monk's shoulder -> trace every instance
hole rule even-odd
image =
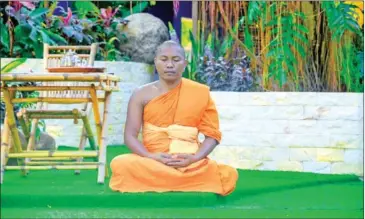
[[[209,93],[210,91],[210,90],[209,86],[205,85],[206,84],[202,84],[198,82],[188,79],[185,78],[184,81],[185,81],[185,85],[190,89],[198,92]]]
[[[153,89],[153,87],[156,82],[150,82],[152,83],[145,84],[138,87],[133,91],[131,99],[132,98],[138,99],[142,101],[143,101],[144,97],[146,97],[147,94],[150,94]]]

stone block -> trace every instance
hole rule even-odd
[[[273,98],[271,98],[271,95],[267,93],[257,92],[241,92],[239,98],[239,105],[244,106],[266,106],[273,105]]]
[[[289,120],[288,123],[288,127],[289,133],[296,134],[321,134],[323,130],[321,130],[321,128],[316,120]]]
[[[259,168],[259,170],[266,170],[273,171],[278,170],[277,167],[277,161],[265,161],[264,160],[263,165],[262,164]]]
[[[331,173],[336,174],[355,174],[361,176],[363,176],[363,164],[349,164],[341,162],[336,162],[332,164],[331,169]]]
[[[344,156],[344,163],[351,164],[362,164],[363,162],[363,155],[364,151],[361,149],[345,149]]]
[[[249,109],[247,109],[240,107],[224,105],[221,105],[217,106],[217,108],[218,113],[220,122],[233,122],[231,121],[237,122],[241,120],[242,119],[248,119],[250,115]]]
[[[278,138],[276,139],[275,140],[276,145],[281,147],[298,148],[309,147],[307,148],[320,147],[325,147],[329,145],[329,137],[328,135],[314,134],[285,134],[281,135],[277,135]]]
[[[107,145],[120,145],[124,144],[123,135],[119,134],[115,135],[109,135],[107,138]]]
[[[317,155],[317,148],[290,148],[290,156],[289,154],[290,159],[288,160],[293,161],[316,161]]]
[[[241,159],[243,160],[238,160],[237,164],[233,164],[236,166],[234,166],[235,168],[246,169],[251,169],[255,170],[260,168],[263,165],[263,161],[257,160],[253,160]]]
[[[304,161],[303,164],[303,171],[306,172],[311,172],[316,173],[327,174],[331,173],[331,163],[329,162],[324,162],[308,161]]]
[[[307,120],[313,119],[322,120],[360,120],[359,115],[360,107],[356,106],[304,106],[304,119]]]
[[[297,161],[278,161],[277,164],[277,169],[283,171],[303,171],[303,168],[302,163],[301,163]]]
[[[260,148],[256,148],[255,153],[251,155],[253,159],[264,161],[276,161],[289,160],[289,149],[287,148],[280,148],[266,147],[262,147]]]
[[[235,130],[241,133],[257,133],[276,134],[280,134],[289,133],[289,124],[288,120],[243,120],[239,121],[233,121],[231,122],[231,126],[236,123],[236,127]]]
[[[321,129],[323,134],[341,134],[339,135],[346,134],[361,134],[362,124],[362,122],[360,121],[339,120],[337,120],[333,121],[325,120],[318,120],[317,123],[320,128]]]
[[[340,161],[344,161],[344,150],[342,149],[323,148],[322,148],[318,148],[317,151],[317,161],[331,162]]]
[[[280,140],[277,140],[278,136],[277,134],[250,134],[235,132],[224,132],[223,135],[221,143],[222,146],[231,146],[252,147],[274,147],[278,146],[278,141]]]
[[[359,98],[363,94],[357,93],[343,93],[323,92],[319,92],[321,93],[317,93],[317,101],[316,105],[321,106],[360,106],[362,103],[360,99]]]
[[[226,105],[233,106],[239,106],[239,102],[240,94],[239,92],[231,92],[217,91],[213,91],[209,94],[211,94],[211,97],[217,106],[228,106]]]
[[[249,147],[244,146],[240,147],[236,147],[238,148],[232,153],[236,154],[232,156],[238,156],[238,159],[243,160],[247,159],[248,160],[252,159],[257,158],[256,153],[258,150],[258,148],[256,147]],[[226,147],[229,148],[233,148],[231,147]]]
[[[243,109],[245,109],[249,110],[250,118],[249,116],[250,119],[261,120],[268,120],[266,119],[275,120],[286,120],[303,119],[303,106],[248,106]]]
[[[309,105],[316,105],[316,100],[317,94],[313,92],[307,92],[303,93],[295,92],[273,92],[271,96],[273,99],[273,105],[280,105],[291,106],[300,105],[304,106]]]
[[[330,136],[330,146],[336,148],[347,148],[358,149],[363,148],[363,136],[361,135],[355,135],[353,134],[349,135],[350,134],[335,135],[335,134]]]

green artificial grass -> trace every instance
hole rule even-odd
[[[229,196],[223,197],[209,193],[184,193],[180,192],[158,193],[121,193],[111,191],[108,186],[109,179],[102,185],[97,184],[97,170],[83,170],[80,175],[74,175],[74,170],[60,170],[40,171],[32,170],[28,176],[24,177],[20,175],[20,171],[6,171],[3,184],[1,188],[1,218],[334,218],[363,218],[363,183],[356,175],[333,175],[293,172],[263,171],[239,170],[239,178],[236,191]],[[108,163],[118,154],[130,152],[124,147],[108,147]]]

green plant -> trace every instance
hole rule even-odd
[[[306,36],[308,32],[307,28],[301,24],[305,18],[304,14],[299,12],[292,14],[284,12],[265,22],[267,27],[272,29],[272,35],[273,39],[270,43],[265,58],[270,60],[268,77],[273,77],[278,82],[280,87],[287,83],[288,77],[291,77],[297,90],[299,90],[298,59],[306,60],[306,53],[304,48],[309,44]],[[279,11],[283,11],[284,7],[288,6],[286,2],[280,2],[276,4],[274,2],[268,10],[272,10],[272,13],[275,12],[277,6]]]
[[[236,51],[243,51],[250,59],[250,69],[254,76],[260,78],[261,86],[264,90],[307,91],[339,91],[362,92],[363,88],[363,76],[358,73],[363,71],[363,67],[359,63],[357,55],[363,53],[363,28],[356,19],[362,16],[354,13],[364,13],[350,2],[332,1],[311,2],[295,1],[238,1],[234,2],[217,0],[219,1],[204,1],[198,3],[198,31],[201,35],[199,39],[200,48],[204,49],[207,41],[214,42],[218,40],[218,47],[226,51],[224,57],[228,62],[230,58],[242,56]],[[207,43],[215,48],[210,47],[215,57],[219,56],[216,50],[216,44]],[[226,50],[224,44],[225,40],[230,41]],[[234,30],[237,23],[239,23],[237,32]]]
[[[0,18],[1,26],[1,43],[3,46],[0,52],[3,57],[32,57],[41,58],[42,56],[43,43],[47,43],[51,45],[63,44],[67,43],[66,39],[51,31],[46,24],[51,19],[48,15],[50,9],[39,7],[39,5],[28,2],[27,3],[18,1],[12,1],[11,4],[5,7],[5,13],[7,14],[8,18],[5,24],[3,18]]]
[[[148,5],[148,1],[136,2],[120,2],[111,6],[109,3],[105,3],[105,8],[99,8],[91,1],[76,1],[67,9],[58,6],[58,1],[48,1],[47,4],[40,2],[11,1],[11,4],[7,5],[5,9],[1,9],[5,16],[1,16],[0,24],[1,34],[1,42],[0,53],[1,57],[17,57],[32,58],[30,57],[42,58],[43,43],[47,43],[51,45],[88,45],[94,42],[100,42],[101,50],[98,51],[97,58],[101,60],[111,61],[118,60],[130,60],[124,55],[119,53],[118,49],[118,45],[125,42],[125,39],[116,40],[115,38],[119,29],[117,29],[118,24],[124,22],[123,17],[143,11]],[[54,15],[55,9],[60,9],[61,15]],[[8,17],[4,22],[3,17]],[[123,36],[123,32],[117,35]]]

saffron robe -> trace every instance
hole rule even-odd
[[[143,144],[149,152],[182,153],[196,153],[199,149],[200,143],[198,137],[199,132],[205,135],[213,138],[220,142],[221,138],[221,133],[219,130],[219,123],[218,114],[214,103],[210,96],[210,92],[207,86],[183,78],[180,84],[175,88],[168,92],[153,99],[145,105],[143,113],[143,123],[142,130]],[[230,194],[235,188],[238,177],[238,173],[236,169],[230,166],[217,163],[207,157],[184,168],[173,168],[152,159],[133,154],[125,154],[114,157],[111,164],[112,173],[109,185],[112,190],[122,192],[166,192],[170,191],[209,192],[225,195]]]

